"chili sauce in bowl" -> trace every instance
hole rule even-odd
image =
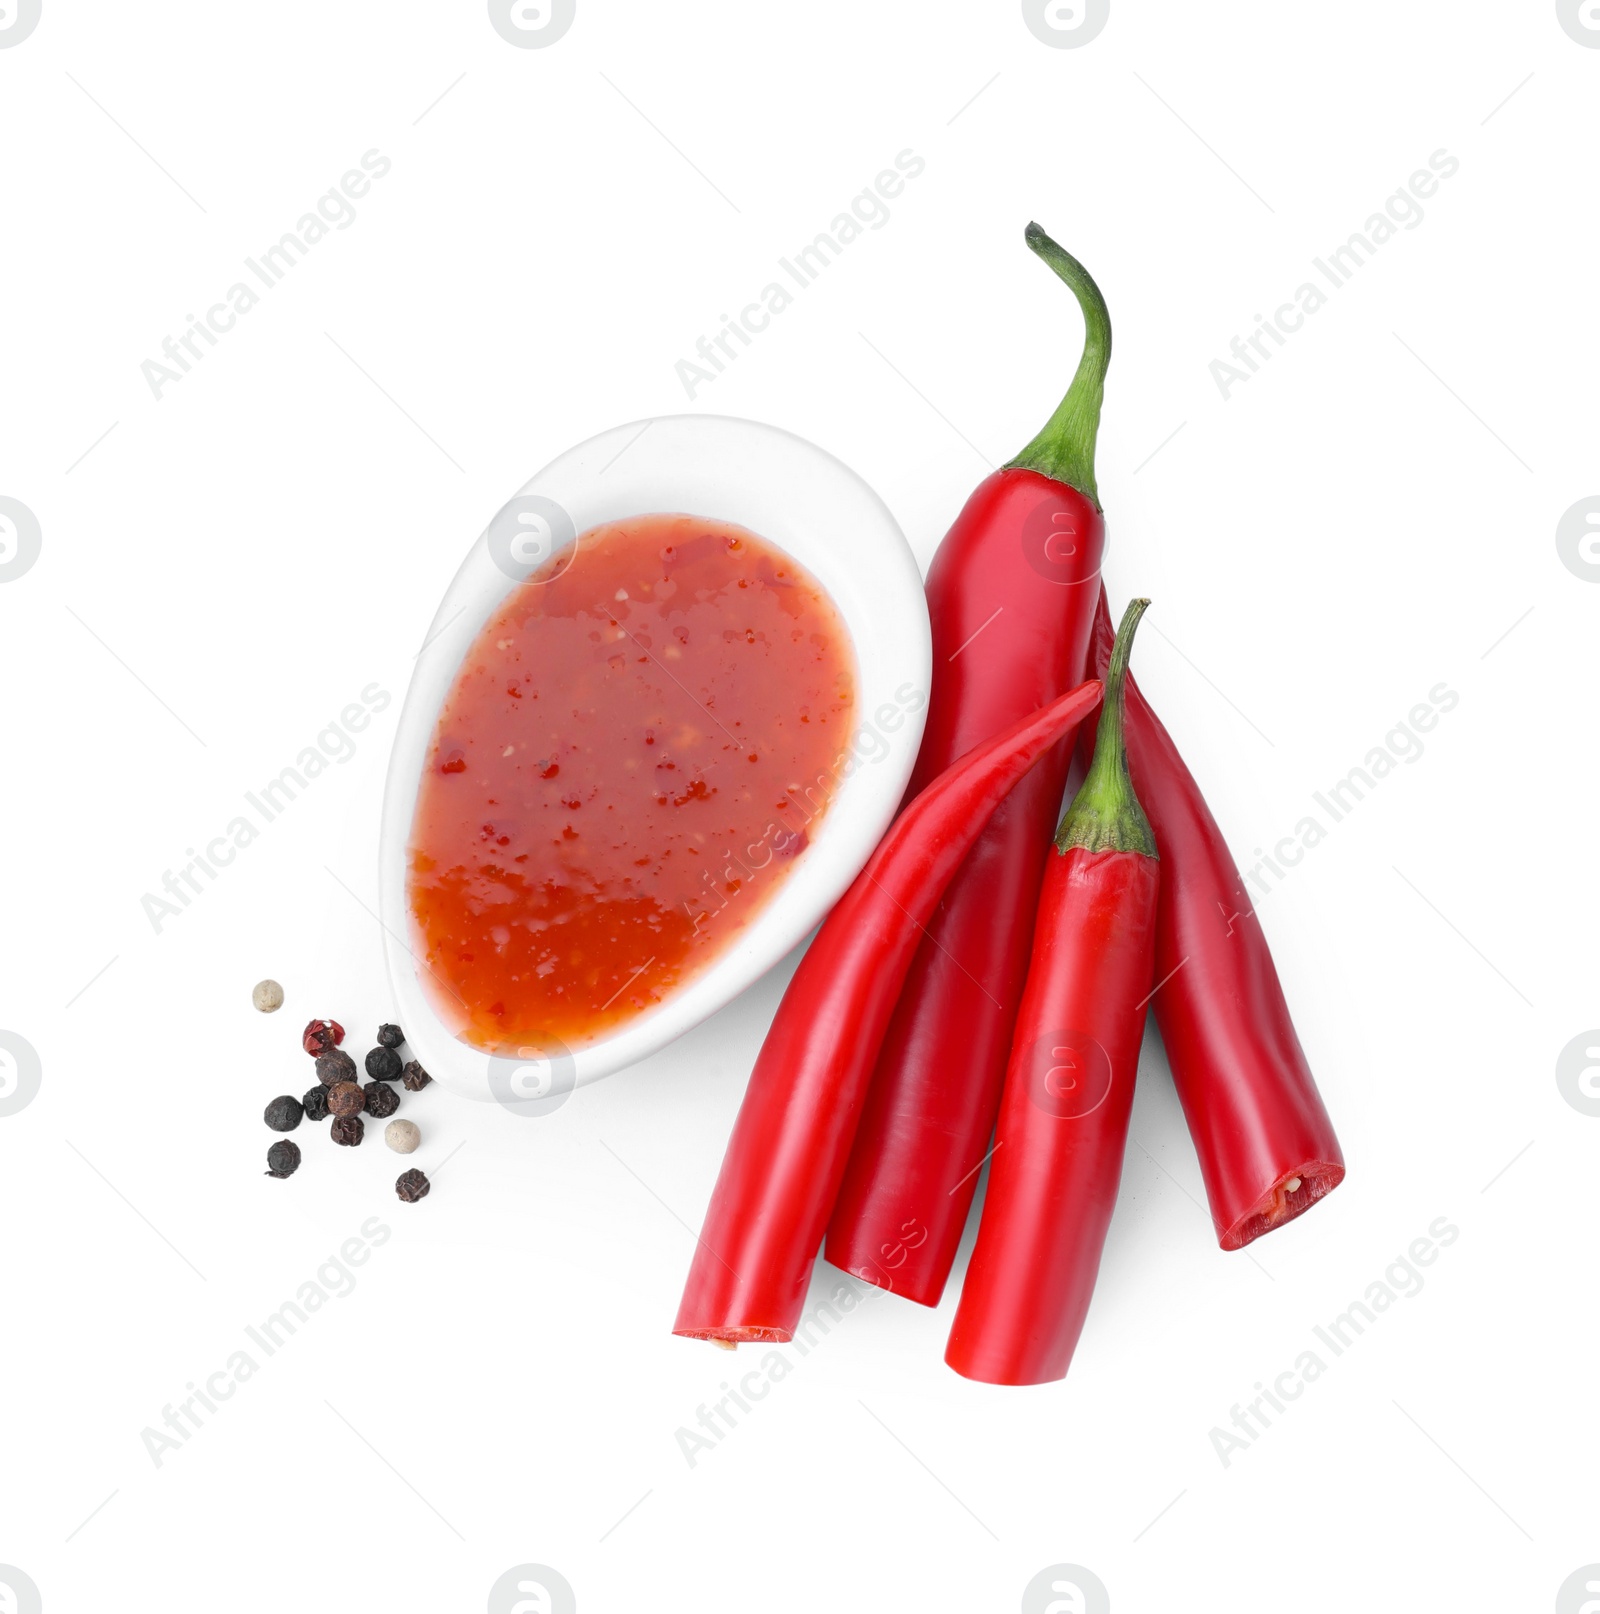
[[[507,500],[468,550],[417,653],[390,760],[379,847],[378,911],[394,1010],[418,1059],[440,1085],[527,1117],[551,1113],[581,1085],[645,1059],[726,1005],[806,939],[863,867],[899,808],[920,743],[931,675],[931,640],[919,566],[891,514],[865,481],[827,452],[787,432],[752,421],[688,414],[619,425],[562,453]]]
[[[408,890],[413,945],[437,1014],[459,1040],[490,1054],[555,1045],[576,1051],[661,1003],[743,932],[795,867],[827,813],[837,761],[849,748],[856,707],[856,660],[840,615],[818,581],[774,545],[736,524],[680,514],[651,514],[594,527],[514,589],[477,635],[438,717],[410,836]]]

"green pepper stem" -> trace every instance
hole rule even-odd
[[[1051,239],[1037,223],[1030,222],[1025,233],[1026,244],[1073,290],[1084,316],[1085,336],[1081,359],[1069,388],[1045,426],[1007,467],[1030,469],[1076,489],[1100,508],[1094,470],[1096,442],[1112,339],[1109,311],[1097,285],[1083,265]]]
[[[1133,639],[1140,619],[1151,602],[1145,597],[1130,601],[1118,629],[1108,665],[1092,761],[1083,782],[1060,823],[1055,841],[1058,852],[1077,846],[1093,852],[1110,851],[1134,852],[1156,859],[1158,852],[1153,832],[1131,782],[1124,731],[1125,684]]]

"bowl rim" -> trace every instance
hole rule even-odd
[[[804,940],[848,887],[892,820],[911,776],[926,714],[932,667],[931,636],[920,567],[892,513],[866,481],[830,452],[783,428],[739,417],[689,412],[634,420],[598,433],[557,455],[507,499],[466,552],[424,637],[396,724],[384,792],[379,850],[379,908],[388,977],[409,1045],[436,1081],[465,1096],[497,1101],[517,1114],[540,1115],[559,1107],[574,1089],[641,1061],[727,1005]],[[444,1022],[422,982],[406,894],[406,856],[421,776],[440,710],[466,652],[519,581],[491,551],[491,533],[515,501],[532,496],[573,512],[540,561],[562,551],[599,523],[647,513],[686,513],[738,523],[789,554],[821,583],[841,617],[857,664],[857,710],[850,748],[818,832],[784,880],[736,935],[661,1003],[587,1046],[524,1059],[489,1054],[459,1040]],[[674,487],[710,491],[720,508],[693,507],[674,498]],[[868,730],[884,753],[859,756]],[[597,482],[631,460],[628,472],[601,489]],[[893,704],[900,715],[893,728],[877,725]],[[771,522],[729,512],[769,509]],[[662,496],[639,503],[642,489],[659,484]],[[917,704],[900,705],[894,693],[910,689]],[[654,437],[647,454],[631,452]]]

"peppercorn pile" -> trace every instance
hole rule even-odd
[[[399,1079],[407,1092],[419,1093],[432,1079],[417,1060],[404,1061],[400,1052],[405,1040],[401,1027],[388,1023],[380,1025],[363,1065],[369,1080],[361,1085],[355,1060],[342,1047],[346,1031],[337,1021],[318,1019],[307,1024],[300,1039],[304,1052],[314,1058],[317,1082],[299,1099],[287,1094],[272,1099],[264,1111],[264,1124],[277,1133],[293,1132],[304,1120],[330,1122],[329,1134],[336,1146],[357,1147],[364,1141],[364,1116],[387,1121],[400,1108],[401,1096],[392,1083]],[[283,1138],[268,1149],[268,1176],[282,1179],[293,1175],[303,1162],[299,1145]],[[391,1121],[383,1134],[391,1150],[411,1154],[421,1143],[420,1129],[409,1120]],[[396,1184],[397,1197],[411,1204],[428,1194],[431,1186],[425,1174],[414,1168],[402,1173]],[[253,1004],[264,1013],[275,1012],[284,999],[281,987],[271,981],[259,983],[252,993]]]

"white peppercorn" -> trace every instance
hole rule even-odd
[[[252,1001],[255,1008],[262,1013],[272,1013],[281,1007],[285,1001],[283,989],[279,983],[269,978],[259,981],[252,990]]]
[[[404,1154],[412,1153],[419,1147],[421,1140],[420,1130],[412,1121],[404,1119],[396,1119],[387,1124],[384,1135],[385,1141],[392,1150]]]

